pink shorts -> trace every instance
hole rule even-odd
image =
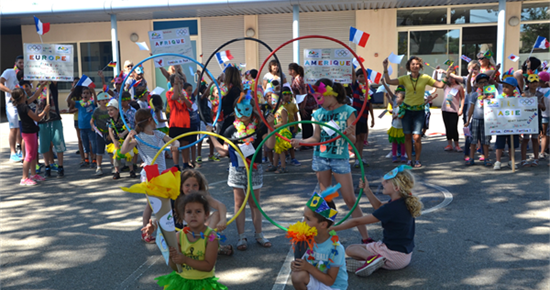
[[[23,139],[25,143],[25,153],[26,151],[25,160],[23,161],[29,162],[35,159],[36,159],[37,155],[38,146],[37,133],[21,133]]]
[[[408,254],[391,250],[387,248],[387,246],[381,241],[377,241],[379,242],[375,242],[364,245],[368,251],[374,255],[378,254],[382,256],[386,259],[384,266],[382,268],[390,270],[396,270],[404,268],[409,265],[411,260],[412,252]]]

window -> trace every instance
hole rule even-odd
[[[62,44],[73,45],[73,54],[74,60],[73,58],[74,64],[74,77],[79,76],[79,66],[77,48],[77,43],[59,43]],[[72,85],[72,82],[58,82],[58,90],[67,90],[71,89]]]
[[[550,49],[533,49],[533,47],[538,36],[544,37],[548,39],[550,35],[550,23],[536,23],[532,24],[522,24],[520,30],[520,61],[522,62],[528,58],[532,50],[532,56],[539,58],[541,60],[546,60],[550,59]]]
[[[397,26],[425,25],[443,24],[447,24],[447,9],[409,9],[405,10],[397,10]]]
[[[498,6],[479,6],[481,7],[465,8],[452,8],[450,18],[451,16],[451,23],[454,24],[479,23],[485,23],[498,22]]]
[[[82,71],[82,74],[91,78],[99,89],[101,90],[101,80],[98,75],[97,72],[102,69],[111,61],[113,61],[112,46],[110,41],[108,42],[96,42],[80,43]],[[104,75],[107,83],[110,84],[110,82],[113,78],[113,70],[107,67],[104,71]],[[119,66],[121,65],[119,60],[115,60]]]
[[[397,75],[392,75],[392,77],[400,76],[402,75],[406,75],[407,73],[405,65],[407,60],[408,52],[408,32],[399,32],[398,35],[398,55],[405,55],[402,60],[400,65],[399,63],[398,68],[398,70]]]
[[[459,51],[459,42],[460,30],[456,29],[457,30],[445,30],[423,31],[411,31],[409,43],[410,47],[410,56],[414,55],[422,58],[424,62],[429,64],[429,67],[425,66],[424,71],[427,73],[431,73],[434,68],[438,65],[444,68],[447,67],[443,64],[448,60],[453,61],[455,65],[459,65],[460,58]]]
[[[549,20],[550,18],[550,8],[549,10],[550,5],[549,2],[545,2],[547,3],[523,3],[522,6],[521,19],[522,21],[539,20]]]

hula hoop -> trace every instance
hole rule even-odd
[[[357,149],[349,139],[347,136],[337,129],[326,124],[316,121],[302,120],[304,121],[298,121],[286,124],[269,133],[262,141],[258,146],[258,148],[262,148],[263,145],[272,135],[277,134],[276,132],[290,126],[296,125],[302,123],[319,124],[317,125],[325,126],[335,131],[349,143],[352,147],[357,157],[360,155]],[[254,194],[252,197],[258,208],[264,217],[274,225],[282,230],[287,231],[288,229],[282,226],[275,221],[270,218],[263,210],[260,205],[257,201]],[[355,203],[346,216],[334,225],[338,225],[345,221],[350,216],[357,206],[363,193],[363,189],[361,188],[358,196]],[[360,162],[361,175],[364,176],[364,169],[363,162]],[[248,178],[248,182],[251,183],[252,181],[252,174],[249,173]],[[257,150],[252,157],[251,160],[255,160],[257,154],[259,150]]]
[[[316,35],[309,35],[295,38],[288,41],[282,44],[278,47],[265,59],[260,68],[257,76],[255,82],[254,93],[256,93],[258,82],[259,77],[268,59],[273,55],[279,50],[285,46],[295,41],[302,40],[300,39],[318,38],[330,40],[339,44],[346,48],[354,55],[357,60],[359,57],[349,46],[342,42],[334,38],[326,36]],[[323,142],[317,143],[300,143],[301,146],[317,146],[333,142],[341,137],[340,135],[328,140]],[[273,131],[273,129],[267,122],[263,115],[261,115],[262,120],[266,125],[269,129]],[[361,110],[358,114],[360,117],[364,111],[366,107],[367,102],[364,102]],[[362,63],[360,63],[361,68],[365,77],[368,76],[366,71]],[[276,135],[286,141],[290,141],[290,140],[276,132]],[[353,122],[353,126],[358,122],[360,118],[358,118]],[[260,110],[259,106],[260,105],[256,104],[256,109]]]
[[[123,81],[122,86],[123,90],[127,80],[131,73],[139,66],[144,62],[157,57],[166,56],[175,56],[184,58],[189,60],[200,66],[202,69],[202,71],[207,70],[203,65],[196,60],[190,57],[181,54],[171,53],[162,53],[145,58],[134,66],[132,68]],[[124,114],[122,110],[122,91],[119,94],[119,111],[121,115],[123,122],[128,130],[132,130],[127,123],[125,119]],[[202,141],[206,136],[202,136],[200,139],[190,144],[178,148],[178,150],[182,150],[190,147]],[[136,139],[148,146],[158,150],[160,149],[160,147],[147,143],[136,135]],[[213,123],[213,126],[215,126],[219,117],[220,113],[219,110]],[[220,88],[216,80],[214,79],[215,84],[219,91]],[[220,105],[221,105],[222,99],[221,94],[219,98]],[[214,76],[208,70],[208,73],[212,77]],[[200,108],[200,105],[197,106]]]
[[[235,150],[240,156],[244,160],[246,160],[244,156],[238,147],[232,142],[227,138],[221,135],[212,132],[200,131],[196,131],[192,132],[188,132],[180,135],[174,138],[168,142],[163,146],[159,150],[154,157],[151,162],[151,164],[155,164],[156,160],[161,153],[163,153],[164,149],[173,142],[178,139],[184,137],[192,135],[204,134],[205,136],[208,135],[220,138],[226,142],[235,149]],[[234,221],[241,213],[244,209],[247,203],[248,199],[250,195],[252,184],[251,180],[252,179],[248,180],[247,191],[245,195],[245,198],[242,205],[239,209],[237,213],[225,224],[228,225]],[[248,177],[250,170],[248,164],[244,162],[246,172]],[[213,230],[217,231],[217,228]]]

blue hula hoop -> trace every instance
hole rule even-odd
[[[171,53],[163,53],[148,57],[144,59],[135,65],[126,76],[123,81],[122,86],[122,90],[124,92],[124,87],[128,78],[134,70],[144,62],[157,57],[166,56],[175,56],[184,58],[189,60],[193,62],[201,67],[203,71],[205,70],[214,82],[219,92],[221,92],[219,85],[216,79],[207,68],[196,60],[190,57],[181,54]],[[124,124],[128,130],[133,130],[126,121],[122,108],[122,92],[119,92],[119,110]],[[202,141],[207,135],[204,135],[199,139],[192,143],[178,148],[178,150],[186,149]],[[140,138],[137,134],[135,138],[142,143],[150,147],[160,150],[162,148],[157,146],[149,144]],[[217,123],[221,110],[218,110],[212,126],[214,127]],[[219,103],[221,107],[222,101],[222,97],[219,93]],[[169,151],[169,148],[165,148],[164,150]]]

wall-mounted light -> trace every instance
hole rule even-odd
[[[255,30],[252,28],[248,28],[246,31],[246,35],[247,37],[251,37],[255,36]]]
[[[510,18],[509,17],[508,24],[513,27],[517,26],[520,23],[520,19],[516,16],[514,16]]]
[[[136,33],[132,33],[130,36],[130,40],[133,42],[137,42],[139,39],[139,35]]]

